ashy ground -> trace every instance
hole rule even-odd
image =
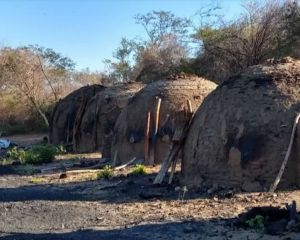
[[[254,230],[238,228],[234,225],[235,218],[241,213],[254,206],[282,206],[292,200],[300,202],[300,191],[282,192],[276,194],[256,193],[249,194],[243,193],[218,196],[204,194],[191,191],[182,196],[183,192],[175,190],[176,186],[172,185],[153,186],[152,182],[157,168],[150,168],[147,175],[135,176],[130,175],[130,169],[116,172],[114,177],[109,180],[95,180],[95,172],[67,171],[66,176],[59,173],[27,175],[21,175],[9,174],[0,176],[0,239],[109,239],[113,240],[120,239],[126,239],[130,240],[139,239],[248,239],[300,239],[300,233],[286,232],[280,235],[267,235]]]
[[[276,235],[266,234],[261,230],[257,230],[237,227],[235,223],[238,215],[255,206],[269,206],[284,207],[293,200],[300,204],[300,191],[279,192],[275,194],[263,193],[239,193],[229,192],[199,191],[188,189],[187,193],[179,189],[176,179],[173,185],[164,184],[159,186],[151,184],[159,168],[155,167],[147,168],[147,174],[136,176],[131,174],[132,167],[118,171],[114,171],[114,176],[109,180],[101,179],[97,180],[97,173],[92,164],[83,164],[83,162],[94,162],[98,155],[92,155],[92,157],[67,155],[48,165],[43,165],[35,167],[27,166],[18,166],[0,167],[0,239],[12,240],[35,239],[102,240],[144,240],[157,239],[166,240],[187,239],[191,240],[202,239],[271,239],[300,240],[300,231],[286,231]],[[70,166],[74,166],[74,170],[68,170]],[[55,169],[48,172],[44,169]],[[274,233],[278,227],[274,226]]]

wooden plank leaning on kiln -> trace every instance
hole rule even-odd
[[[144,155],[145,163],[149,163],[149,137],[150,127],[151,113],[149,112],[147,112],[146,125],[144,141]]]
[[[189,128],[194,115],[191,102],[190,100],[187,100],[188,110],[187,114],[187,118],[184,126],[182,127],[176,128],[170,150],[167,156],[163,162],[161,166],[160,170],[155,179],[153,183],[156,184],[161,184],[168,170],[173,163],[172,170],[170,176],[169,183],[171,183],[173,178],[176,166],[177,156],[180,151],[181,150]]]
[[[295,137],[295,134],[299,120],[300,116],[300,113],[298,113],[295,118],[289,143],[287,152],[286,153],[285,157],[283,161],[280,169],[276,178],[271,186],[269,190],[269,192],[274,192],[277,188],[278,184],[279,184],[285,169],[290,156],[291,152]]]

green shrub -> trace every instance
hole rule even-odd
[[[45,182],[45,179],[40,177],[33,177],[30,181],[30,183],[37,184],[39,184]]]
[[[67,151],[65,147],[66,146],[61,145],[57,145],[56,148],[56,154],[63,154],[67,153]]]
[[[64,147],[65,146],[60,145],[56,146],[54,145],[47,144],[43,145],[37,145],[33,146],[28,150],[26,151],[22,149],[20,149],[16,147],[11,148],[8,152],[8,156],[10,160],[20,160],[22,164],[35,164],[48,163],[53,161],[55,156],[55,155],[65,153],[66,151]]]
[[[106,165],[97,175],[97,178],[100,179],[104,178],[105,179],[110,179],[113,175],[113,169],[110,165]]]
[[[12,147],[14,148],[9,149],[7,153],[8,155],[9,160],[20,160],[21,163],[25,163],[26,153],[24,149],[20,149],[16,147]]]
[[[52,145],[47,144],[45,145],[36,145],[32,147],[27,151],[26,150],[25,159],[25,163],[28,164],[34,164],[49,163],[53,161],[55,156],[57,153],[57,147]]]
[[[0,159],[1,164],[2,166],[9,165],[12,163],[12,160],[8,158],[2,158],[4,159]]]
[[[141,164],[136,164],[133,169],[132,172],[133,175],[145,175],[147,172],[145,166]]]
[[[246,221],[246,224],[251,228],[253,228],[257,230],[263,230],[264,228],[265,219],[264,218],[262,215],[256,215],[255,217]]]

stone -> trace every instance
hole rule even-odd
[[[67,174],[65,173],[61,173],[59,177],[59,179],[62,179],[67,178]]]

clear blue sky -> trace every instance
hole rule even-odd
[[[10,46],[14,47],[22,45],[35,44],[42,46],[51,48],[74,60],[77,64],[76,68],[80,69],[88,67],[92,70],[103,70],[103,66],[102,60],[106,58],[112,58],[112,53],[117,47],[122,37],[126,37],[130,39],[144,34],[142,27],[135,24],[134,16],[139,13],[146,13],[153,10],[161,10],[170,11],[181,17],[189,17],[195,14],[195,12],[208,4],[208,1],[196,0],[89,0],[4,0],[0,0],[0,46]],[[242,9],[243,0],[218,0],[219,4],[222,8],[223,13],[229,18],[239,15]]]

